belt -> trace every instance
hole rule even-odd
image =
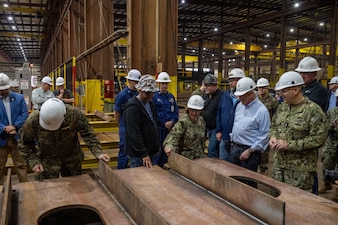
[[[246,147],[250,148],[250,146],[236,143],[235,142],[231,142],[231,144],[236,145],[240,147]]]

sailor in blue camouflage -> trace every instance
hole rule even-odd
[[[78,135],[79,133],[95,157],[104,161],[109,162],[109,155],[103,154],[101,144],[84,114],[77,108],[68,104],[64,104],[60,99],[53,98],[46,101],[42,106],[40,111],[36,110],[32,112],[24,124],[20,134],[19,149],[26,162],[37,175],[37,180],[54,178],[58,178],[60,172],[62,177],[82,174],[81,164],[84,158],[84,154],[80,146]],[[65,115],[62,115],[60,125],[54,127],[48,126],[54,123],[43,124],[38,120],[42,118],[43,106],[48,104],[53,101],[50,109],[57,111],[55,104],[62,104],[65,108]],[[51,114],[51,110],[47,113]]]
[[[285,72],[281,77],[276,88],[277,91],[281,91],[284,101],[278,108],[272,120],[270,132],[270,147],[275,150],[273,169],[273,178],[285,183],[289,184],[304,190],[311,192],[313,186],[317,168],[318,153],[318,149],[324,145],[327,136],[326,117],[323,111],[318,105],[302,95],[302,85],[305,83],[299,73],[293,72]]]

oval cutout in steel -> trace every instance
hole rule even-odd
[[[230,176],[230,177],[248,185],[249,185],[261,191],[274,197],[278,197],[280,195],[280,191],[276,188],[272,186],[262,182],[248,177],[238,176]]]
[[[102,217],[96,209],[92,207],[83,205],[69,205],[65,206],[59,207],[48,211],[39,217],[38,221],[38,225],[86,225],[90,224],[95,225],[103,225],[107,224],[102,221]]]

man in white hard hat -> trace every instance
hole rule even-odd
[[[270,115],[271,120],[279,104],[278,100],[269,94],[269,92],[268,88],[270,85],[269,81],[265,78],[259,78],[257,82],[257,91],[258,99],[265,105],[268,110]],[[265,174],[268,169],[270,148],[268,147],[262,154],[262,158],[261,162],[259,166],[260,171],[258,171],[262,174]]]
[[[147,74],[141,77],[139,83],[135,86],[139,93],[128,101],[124,109],[123,115],[125,127],[125,151],[128,155],[130,162],[130,167],[137,167],[144,166],[148,168],[152,168],[152,162],[153,158],[160,150],[161,145],[159,131],[157,123],[157,109],[152,101],[154,94],[157,90],[154,78],[151,75]]]
[[[25,163],[23,159],[18,150],[17,143],[19,137],[18,132],[27,118],[28,116],[28,111],[27,106],[24,99],[22,95],[10,91],[10,80],[8,76],[4,73],[0,73],[0,184],[3,184],[3,179],[6,173],[6,168],[5,168],[8,156],[10,153],[20,182],[28,181],[27,177],[27,173]]]
[[[237,83],[240,79],[245,77],[245,74],[243,70],[239,68],[233,68],[229,73],[228,79],[230,83],[230,88],[229,93],[233,100],[233,105],[235,105],[238,100],[238,99],[234,94],[236,91],[236,87]]]
[[[329,105],[328,109],[331,109],[336,107],[337,105],[337,103],[336,90],[338,90],[338,76],[336,76],[332,78],[328,84],[329,84],[329,88],[331,92],[330,98],[329,101]]]
[[[296,71],[301,75],[304,81],[304,87],[302,92],[304,96],[308,97],[310,100],[318,104],[322,109],[325,113],[327,111],[329,102],[329,97],[330,95],[328,90],[316,79],[317,73],[317,72],[321,70],[321,68],[319,67],[316,59],[312,57],[305,57],[299,62],[298,67],[294,70]]]
[[[235,111],[235,117],[232,132],[230,135],[231,139],[230,158],[230,162],[251,170],[257,172],[258,166],[261,160],[261,153],[267,149],[269,140],[268,136],[270,127],[270,116],[268,111],[264,104],[258,100],[255,92],[256,84],[250,77],[240,78],[237,84],[236,89],[235,96],[238,96],[240,103],[237,104]],[[256,188],[256,183],[247,181],[246,183]]]
[[[156,81],[160,89],[154,94],[153,101],[157,109],[158,117],[157,122],[160,130],[161,146],[164,140],[174,125],[178,120],[179,115],[177,103],[173,94],[168,91],[168,87],[170,82],[171,82],[169,74],[166,72],[160,72],[156,80]],[[168,162],[168,158],[163,149],[155,156],[153,160],[153,164],[163,167],[164,164]]]
[[[51,98],[55,97],[54,93],[51,91],[50,90],[51,86],[53,85],[52,80],[50,77],[46,76],[41,80],[41,87],[37,88],[32,91],[32,97],[33,109],[36,110],[40,109],[42,104],[48,99]]]
[[[114,107],[115,118],[119,125],[119,144],[118,163],[117,168],[119,169],[123,169],[127,168],[128,164],[128,157],[127,153],[125,153],[124,149],[125,137],[124,139],[125,131],[125,130],[123,114],[124,107],[130,99],[138,94],[138,93],[135,87],[141,77],[141,74],[139,70],[135,69],[131,69],[125,78],[127,79],[128,83],[127,87],[124,88],[116,97]]]
[[[314,193],[313,186],[314,188],[317,167],[318,155],[318,150],[324,143],[327,137],[326,118],[325,114],[321,108],[302,94],[302,87],[304,82],[300,74],[294,71],[290,71],[283,74],[280,78],[275,88],[276,91],[280,91],[284,100],[279,106],[272,120],[270,132],[270,139],[269,144],[271,148],[275,150],[273,169],[273,178],[280,181],[310,192]]]
[[[72,105],[75,101],[73,94],[71,90],[64,87],[65,84],[64,79],[63,77],[58,77],[56,80],[56,90],[54,90],[54,94],[56,98],[57,98],[64,102],[64,103]]]
[[[111,158],[106,154],[102,153],[102,148],[100,142],[97,137],[84,114],[78,108],[64,103],[60,100],[56,98],[50,98],[42,104],[41,109],[33,111],[29,116],[22,128],[19,145],[19,149],[23,156],[26,162],[32,169],[38,180],[45,179],[58,178],[60,174],[63,177],[83,174],[81,166],[84,158],[84,154],[80,146],[78,134],[80,134],[83,139],[94,156],[98,159],[108,163]]]

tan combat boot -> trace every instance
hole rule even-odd
[[[319,187],[318,191],[320,192],[318,193],[324,193],[328,190],[332,190],[332,186],[330,182],[326,182],[326,180],[323,185]]]

